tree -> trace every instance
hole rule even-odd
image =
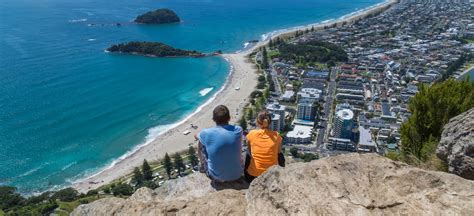
[[[462,81],[457,81],[450,79],[449,80],[435,84],[430,87],[425,85],[421,85],[418,92],[410,101],[408,107],[412,114],[408,119],[401,127],[400,131],[401,137],[401,144],[402,156],[407,163],[409,158],[413,157],[423,162],[430,158],[433,154],[440,139],[443,126],[453,117],[458,115],[474,107],[474,82],[466,79]]]
[[[118,196],[122,195],[124,196],[128,196],[132,195],[134,191],[132,187],[129,185],[124,183],[120,183],[118,184],[112,188],[112,192],[114,196]]]
[[[11,208],[22,204],[26,201],[25,200],[20,194],[16,193],[16,189],[15,187],[5,186],[0,186],[0,209],[7,211]]]
[[[290,149],[290,153],[293,157],[297,158],[295,157],[298,157],[298,148],[296,147],[291,147]]]
[[[137,188],[143,185],[144,179],[144,177],[142,173],[138,167],[135,167],[134,171],[133,172],[133,176],[132,181],[136,186]]]
[[[269,42],[269,47],[272,47],[274,45],[272,39],[270,37]]]
[[[57,199],[61,201],[65,201],[67,202],[72,201],[78,198],[79,193],[73,188],[69,187],[70,188],[67,188],[57,191],[52,197],[53,200],[57,200]]]
[[[262,52],[262,63],[261,65],[262,69],[267,69],[269,66],[268,60],[268,56],[267,52],[266,47],[263,47]]]
[[[190,146],[188,151],[189,157],[190,162],[194,170],[194,167],[198,166],[199,162],[199,160],[196,154],[196,152],[193,146]]]
[[[253,114],[254,116],[253,111],[253,110],[250,106],[247,110],[247,114],[246,118],[250,120],[253,119]]]
[[[173,160],[174,168],[178,170],[178,175],[181,176],[181,171],[184,171],[185,170],[185,166],[182,158],[179,153],[177,153],[173,156]]]
[[[247,121],[245,117],[246,116],[242,116],[240,120],[239,121],[239,125],[245,132],[247,129]]]
[[[147,181],[152,180],[153,178],[153,173],[151,168],[146,159],[145,161],[144,159],[142,167],[143,179]]]
[[[165,168],[168,178],[171,178],[171,173],[173,166],[172,161],[171,163],[171,159],[168,154],[169,153],[166,153],[163,161],[163,165]]]

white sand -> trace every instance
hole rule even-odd
[[[236,54],[224,54],[223,57],[229,60],[233,67],[233,71],[229,78],[227,84],[211,103],[203,107],[201,111],[195,114],[183,123],[160,136],[155,140],[117,163],[115,165],[79,182],[72,185],[80,192],[87,192],[88,190],[97,188],[132,172],[133,168],[141,165],[144,159],[151,161],[156,161],[164,157],[165,153],[169,154],[187,149],[190,144],[194,144],[194,140],[193,135],[197,133],[200,129],[214,126],[212,119],[212,109],[218,105],[223,104],[230,108],[232,116],[231,121],[235,123],[240,119],[242,109],[248,101],[249,94],[254,90],[257,83],[257,75],[255,66],[248,59],[248,54],[261,46],[267,45],[268,41],[261,41],[255,45],[251,50]],[[349,23],[365,16],[383,9],[387,6],[396,2],[395,0],[389,0],[383,4],[369,9],[357,14],[329,23],[307,26],[282,32],[271,37],[274,38],[280,36],[284,37],[293,34],[297,30],[304,30],[313,27],[318,29],[337,23],[339,24],[345,21]],[[198,126],[197,130],[191,128],[191,124]],[[192,132],[187,135],[182,134],[187,130]],[[241,90],[234,90],[237,86]]]

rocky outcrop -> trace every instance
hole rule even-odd
[[[278,167],[273,167],[260,177],[253,181],[249,188],[242,190],[226,189],[217,191],[209,186],[210,182],[201,174],[196,174],[170,182],[155,191],[144,188],[140,189],[128,199],[108,198],[96,201],[90,204],[82,205],[75,210],[72,215],[317,215],[321,214],[342,215],[369,215],[392,214],[421,215],[474,215],[474,182],[459,177],[448,173],[426,171],[373,154],[355,154],[350,154],[326,158],[308,163],[297,163],[291,164],[284,168]]]
[[[453,118],[444,126],[441,139],[437,149],[437,156],[448,164],[449,172],[453,173],[462,177],[469,179],[474,180],[474,108]]]

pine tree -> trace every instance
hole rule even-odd
[[[273,42],[271,38],[270,37],[269,43],[269,47],[272,47],[273,46]]]
[[[239,126],[245,131],[247,130],[247,122],[244,116],[243,115],[239,122]]]
[[[261,65],[262,69],[267,69],[269,65],[268,60],[268,56],[267,51],[265,47],[263,47],[262,52],[262,63]]]
[[[171,163],[171,159],[168,154],[169,153],[166,153],[164,158],[163,165],[165,168],[166,172],[168,176],[168,178],[171,178],[171,173],[173,166],[172,161]]]
[[[174,162],[173,160],[174,168],[178,170],[178,175],[181,176],[181,171],[184,171],[185,167],[182,157],[177,153],[173,156]]]
[[[152,170],[150,166],[147,161],[148,160],[144,160],[143,163],[142,168],[143,176],[144,180],[151,180],[153,179],[153,175]]]
[[[253,110],[250,106],[247,110],[247,114],[246,118],[250,120],[253,119]]]
[[[142,173],[138,167],[135,167],[135,168],[133,172],[133,177],[132,182],[138,187],[142,185],[144,181],[144,178]]]
[[[189,157],[190,162],[194,170],[194,166],[195,167],[199,164],[199,160],[196,154],[196,152],[193,146],[190,146],[188,151]]]

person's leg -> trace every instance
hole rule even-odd
[[[255,177],[251,175],[245,170],[244,173],[246,181],[250,184],[256,177]]]

